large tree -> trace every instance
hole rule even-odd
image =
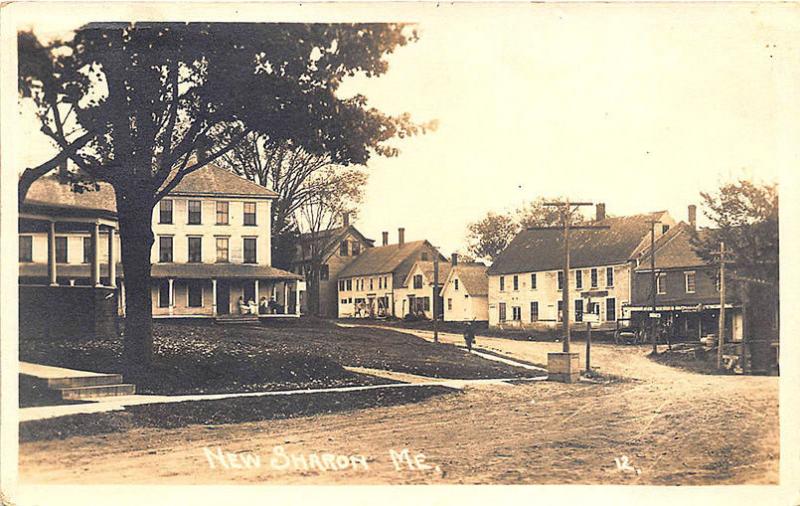
[[[368,106],[363,95],[340,99],[336,92],[343,79],[361,72],[368,77],[382,74],[389,68],[385,56],[416,37],[406,26],[394,24],[100,23],[81,27],[71,39],[46,48],[64,71],[51,76],[57,89],[69,90],[77,130],[74,135],[90,135],[86,148],[68,155],[85,178],[110,183],[116,194],[127,293],[125,349],[126,362],[133,373],[152,360],[152,334],[150,287],[150,253],[154,240],[150,223],[153,207],[188,174],[221,157],[253,131],[264,135],[273,143],[289,142],[303,147],[309,153],[330,155],[333,162],[341,165],[364,164],[373,152],[388,148],[382,143],[412,128],[407,117],[392,118]],[[237,125],[239,131],[223,143],[212,134],[227,125]],[[59,138],[51,136],[62,151],[70,150]],[[24,78],[34,81],[43,77],[30,71]],[[54,129],[46,118],[41,118],[43,130]],[[354,138],[352,131],[372,133]],[[20,62],[29,56],[21,52]]]
[[[757,184],[744,180],[724,184],[715,192],[701,193],[704,213],[714,225],[694,235],[693,244],[698,254],[709,263],[719,263],[720,242],[725,244],[727,264],[726,284],[732,295],[738,296],[745,305],[749,338],[760,340],[778,339],[779,291],[779,203],[777,186],[772,184]],[[754,354],[754,360],[764,358],[758,354]]]

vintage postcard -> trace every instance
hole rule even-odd
[[[799,504],[796,315],[792,251],[796,249],[800,108],[800,11],[796,3],[234,3],[15,2],[2,4],[2,280],[2,501],[14,505],[302,501],[543,504],[584,501],[603,504]]]

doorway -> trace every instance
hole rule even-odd
[[[220,315],[226,315],[230,313],[230,285],[228,281],[224,280],[218,280],[217,285],[216,299],[217,313]]]

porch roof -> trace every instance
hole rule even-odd
[[[223,264],[188,263],[162,264],[152,264],[151,277],[156,278],[207,279],[263,279],[286,280],[300,280],[303,278],[296,274],[269,266],[250,264]],[[91,276],[91,264],[57,264],[57,271],[58,277],[69,278],[87,278]],[[47,264],[43,263],[19,263],[19,275],[23,277],[48,277]],[[101,276],[108,276],[107,262],[100,262]],[[117,263],[116,272],[118,277],[124,278],[122,263]]]

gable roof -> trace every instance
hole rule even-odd
[[[446,280],[445,287],[449,286],[450,279],[457,276],[466,292],[472,296],[488,296],[488,281],[487,266],[481,263],[475,263],[460,263],[452,268]]]
[[[432,247],[426,240],[407,242],[402,245],[396,244],[370,248],[366,250],[356,259],[345,267],[339,274],[339,278],[348,277],[392,273],[404,277],[413,264],[413,255],[425,246]]]
[[[413,265],[406,276],[402,286],[407,287],[411,280],[411,274],[418,268],[421,270],[424,277],[429,283],[433,283],[434,275],[434,261],[426,261],[418,260]],[[439,284],[442,285],[451,270],[451,264],[445,260],[438,262],[439,279]]]
[[[570,233],[570,265],[576,268],[626,263],[636,251],[643,247],[645,237],[651,230],[650,220],[659,219],[665,215],[665,211],[610,218],[590,223],[594,225],[608,225],[611,229],[589,230],[575,230]],[[559,229],[528,229],[520,232],[494,262],[488,271],[489,275],[556,270],[563,269],[563,231]]]
[[[695,232],[688,223],[680,222],[655,241],[655,269],[665,269],[703,266],[708,265],[695,251],[691,243],[692,236]],[[640,253],[637,271],[650,270],[651,251],[649,245]],[[704,234],[702,230],[697,234]]]
[[[367,247],[372,247],[374,240],[367,238],[352,225],[345,227],[337,227],[325,231],[321,231],[316,234],[316,240],[322,244],[323,258],[325,258],[334,252],[342,239],[344,239],[350,232],[367,245]],[[309,260],[311,253],[309,249],[305,255],[303,248],[299,248],[299,253],[295,252],[294,262]],[[299,236],[298,244],[309,244],[314,240],[311,233],[304,233]]]

